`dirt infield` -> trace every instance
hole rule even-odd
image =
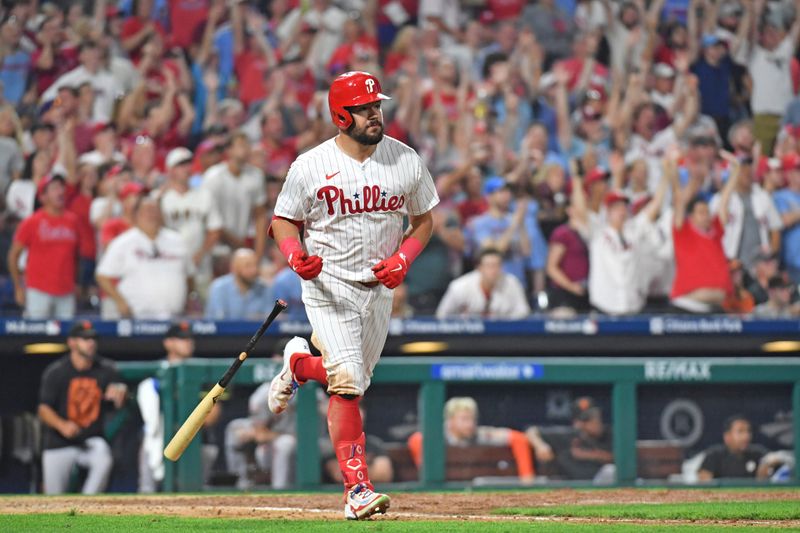
[[[12,496],[0,498],[0,514],[58,513],[77,512],[83,514],[120,515],[152,515],[194,517],[210,517],[342,520],[342,500],[340,495],[329,493],[314,494],[272,494],[127,496]],[[392,493],[393,499],[389,514],[378,518],[385,520],[552,520],[580,522],[585,519],[569,518],[532,518],[492,516],[491,511],[499,507],[521,507],[563,505],[586,505],[632,503],[678,503],[687,502],[792,500],[800,502],[800,491],[780,490],[730,490],[718,491],[667,489],[638,490],[633,489],[589,490],[560,489],[551,491],[417,493]],[[800,527],[800,520],[782,521],[715,521],[709,523],[747,526]],[[669,521],[669,523],[701,523],[705,521]],[[636,519],[623,522],[641,522]]]

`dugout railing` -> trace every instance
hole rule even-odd
[[[702,360],[695,358],[513,358],[465,358],[397,357],[382,360],[375,370],[372,384],[402,384],[418,386],[419,425],[424,437],[422,466],[419,481],[420,488],[436,488],[445,485],[445,447],[443,431],[443,411],[448,383],[503,384],[535,387],[540,384],[583,385],[605,385],[611,388],[611,423],[618,485],[633,485],[637,478],[637,386],[675,383],[712,384],[751,384],[782,383],[791,385],[795,463],[800,467],[800,425],[796,422],[800,407],[800,358],[714,358]],[[215,359],[191,359],[179,365],[171,366],[156,362],[122,362],[118,364],[124,380],[137,381],[156,374],[160,379],[162,408],[168,441],[197,404],[203,391],[218,380],[228,367],[228,362]],[[298,488],[314,488],[320,484],[317,399],[314,386],[303,386],[297,393],[297,417],[304,422],[297,425],[296,484]],[[203,489],[200,438],[195,438],[177,463],[166,461],[164,491],[199,491]],[[234,385],[257,385],[272,378],[280,363],[264,359],[248,359],[236,375]],[[796,466],[792,483],[800,483]]]

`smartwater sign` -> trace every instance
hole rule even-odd
[[[431,367],[432,378],[444,381],[527,381],[541,379],[543,375],[543,366],[538,364],[510,364],[506,363],[492,364],[477,363],[475,364],[438,364]]]

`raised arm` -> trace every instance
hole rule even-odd
[[[572,189],[571,196],[572,215],[578,222],[584,230],[587,229],[588,221],[588,208],[582,173],[579,170],[577,160],[572,160],[570,164],[572,177],[571,182]]]
[[[681,115],[672,125],[676,137],[680,138],[687,130],[696,119],[699,109],[699,101],[698,80],[695,75],[691,74],[686,76],[685,99]]]
[[[671,186],[673,207],[673,227],[680,229],[685,221],[686,209],[688,200],[685,196],[683,191],[680,186],[677,163],[675,158],[667,156],[664,160],[664,179],[668,180]]]
[[[753,22],[753,9],[752,2],[745,2],[744,14],[742,19],[739,24],[736,35],[731,45],[730,55],[733,59],[737,57],[742,47],[748,45],[748,40]],[[797,20],[794,27],[797,25]]]
[[[725,226],[727,223],[729,215],[728,210],[731,196],[737,185],[740,172],[740,163],[734,154],[724,150],[720,150],[719,155],[729,164],[730,174],[728,179],[721,193],[718,216],[722,225]]]
[[[75,118],[68,118],[58,126],[57,133],[57,140],[59,152],[58,158],[60,163],[63,165],[66,171],[66,182],[74,186],[78,185],[77,162],[77,152],[75,144],[75,137],[74,133],[75,127]]]
[[[246,5],[242,2],[236,2],[231,7],[231,23],[234,45],[234,57],[245,51],[246,41],[244,23],[244,16],[243,11]]]
[[[567,82],[569,75],[563,68],[555,66],[556,86],[556,103],[557,133],[560,146],[563,151],[568,151],[572,141],[572,130],[569,115],[569,108],[567,86]]]
[[[698,58],[700,50],[701,37],[702,37],[698,27],[698,18],[697,11],[704,4],[699,0],[690,0],[687,16],[688,49],[689,57],[689,64],[693,64]]]
[[[644,216],[651,222],[657,219],[661,210],[669,181],[666,168],[665,168],[652,199],[648,203],[643,210]]]
[[[205,66],[213,45],[213,40],[217,25],[222,18],[226,9],[225,4],[217,3],[211,3],[214,4],[210,7],[199,50],[195,60],[200,66]]]

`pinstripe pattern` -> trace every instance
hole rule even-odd
[[[319,277],[303,283],[303,299],[310,323],[330,355],[324,361],[331,393],[363,395],[386,340],[393,292],[381,285],[369,289],[360,283],[377,281],[370,268],[397,251],[404,232],[403,219],[407,214],[420,215],[432,209],[439,201],[432,178],[419,157],[411,148],[385,135],[372,156],[361,163],[344,154],[332,139],[303,154],[292,165],[275,206],[275,215],[305,222],[306,233],[305,244],[309,254],[323,257],[323,271]]]
[[[303,297],[309,319],[317,335],[325,348],[323,363],[328,375],[328,393],[363,395],[369,385],[373,370],[380,357],[387,335],[393,292],[381,285],[371,288],[366,287],[357,282],[343,281],[323,272],[318,279],[303,283],[304,293]]]

